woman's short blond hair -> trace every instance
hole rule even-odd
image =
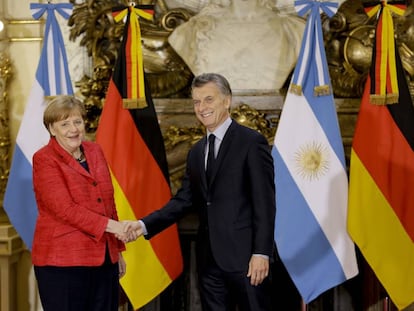
[[[86,116],[86,110],[84,104],[78,99],[73,96],[65,95],[58,95],[51,100],[45,110],[43,116],[43,124],[49,132],[49,126],[54,123],[65,119],[74,114],[80,114],[83,120]]]

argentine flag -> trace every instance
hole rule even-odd
[[[47,10],[47,16],[45,26],[44,42],[36,74],[36,79],[32,88],[19,130],[17,138],[4,199],[4,208],[11,222],[28,248],[31,250],[33,236],[37,215],[37,210],[32,182],[32,155],[49,141],[49,134],[43,124],[43,112],[47,104],[47,97],[63,94],[73,94],[73,90],[69,72],[63,37],[54,12],[58,12],[63,18],[68,19],[72,12],[72,4],[67,3],[55,4],[46,4],[32,3],[30,7],[34,18],[39,19]]]
[[[331,86],[324,47],[320,14],[323,10],[330,18],[334,13],[338,3],[305,0],[295,2],[298,13],[302,16],[309,13],[298,62],[285,100],[272,151],[275,167],[276,203],[275,240],[280,257],[304,301],[308,303],[327,290],[358,274],[354,245],[346,231],[347,213],[348,183],[344,153]]]

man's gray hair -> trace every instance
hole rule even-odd
[[[229,83],[227,79],[223,76],[219,74],[215,73],[204,73],[199,75],[194,78],[191,85],[191,89],[193,90],[194,88],[201,87],[208,83],[214,83],[219,89],[222,94],[226,96],[232,96],[232,91]]]

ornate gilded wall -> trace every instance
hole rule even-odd
[[[175,28],[195,14],[206,1],[176,1],[155,1],[157,12],[154,23],[143,22],[142,27],[144,59],[145,67],[165,140],[173,190],[179,186],[186,154],[191,145],[203,135],[203,131],[194,117],[188,87],[193,75],[187,66],[168,43],[168,37]],[[369,1],[355,0],[341,1],[342,5],[334,18],[330,20],[323,17],[326,49],[346,154],[349,155],[359,103],[370,62],[372,52],[374,21],[368,19],[364,11],[364,5]],[[88,109],[88,131],[92,138],[98,123],[103,100],[120,40],[122,25],[114,22],[110,13],[111,8],[117,3],[128,3],[124,1],[104,0],[93,0],[79,1],[71,0],[76,6],[69,23],[68,34],[73,43],[81,52],[72,54],[72,58],[77,64],[77,72],[82,74],[76,78],[77,93],[83,97]],[[4,57],[0,57],[0,112],[1,125],[0,130],[0,192],[3,196],[10,160],[10,153],[28,94],[34,78],[35,67],[39,58],[43,23],[31,23],[28,8],[29,0],[23,9],[21,1],[9,0],[4,2],[10,12],[15,12],[8,25],[9,31],[9,53],[14,56],[11,61]],[[260,131],[272,142],[280,114],[286,89],[281,90],[248,92],[235,91],[232,115],[239,121]],[[414,65],[414,19],[413,5],[411,1],[405,16],[394,19],[397,34],[396,38],[411,89],[413,91]],[[193,231],[192,223],[182,223],[182,230]],[[168,7],[169,2],[188,4],[184,7],[176,6],[172,9]],[[14,80],[10,81],[10,65],[14,66],[16,74]],[[10,82],[11,93],[8,97],[5,85]],[[4,219],[4,212],[0,208],[0,219]]]

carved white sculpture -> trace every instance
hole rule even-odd
[[[223,74],[229,81],[234,90],[279,90],[284,84],[288,76],[294,68],[299,52],[305,21],[295,15],[281,14],[259,4],[259,0],[234,0],[226,7],[214,4],[209,4],[187,22],[177,27],[169,37],[170,44],[183,59],[195,75],[205,72],[215,72]]]

